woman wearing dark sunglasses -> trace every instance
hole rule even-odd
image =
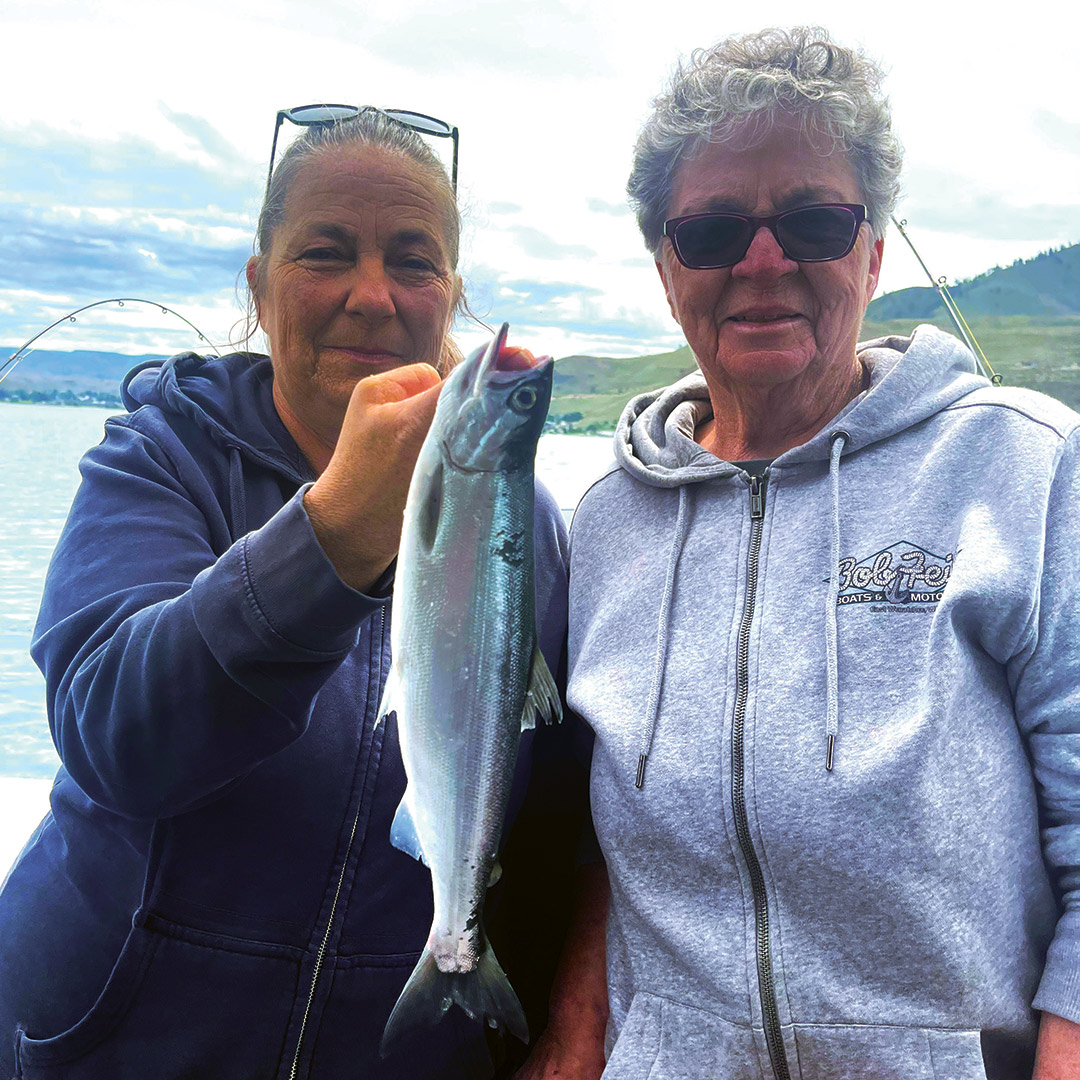
[[[329,117],[322,106],[289,112],[308,127],[273,169],[247,274],[255,314],[271,354],[183,355],[135,370],[124,383],[129,415],[108,421],[104,441],[82,460],[83,481],[50,569],[32,651],[47,679],[53,732],[62,760],[47,816],[0,892],[0,1076],[76,1080],[470,1079],[491,1074],[484,1027],[455,1008],[383,1061],[378,1050],[382,1029],[431,929],[432,888],[429,870],[390,844],[391,823],[405,786],[395,722],[374,723],[390,660],[390,595],[407,485],[455,349],[447,333],[462,290],[456,270],[459,222],[452,180],[419,134],[431,118],[367,109]],[[503,881],[489,893],[488,931],[527,1012],[543,1006],[559,940],[559,874],[569,878],[577,828],[567,726],[523,734],[507,829]],[[537,485],[536,580],[540,642],[552,671],[558,670],[565,636],[565,527],[553,499]],[[561,827],[574,839],[557,849]]]
[[[901,156],[874,64],[815,28],[741,36],[694,54],[658,101],[638,141],[629,191],[670,305],[701,369],[674,386],[631,400],[618,426],[615,465],[582,499],[572,533],[568,703],[593,727],[592,814],[611,889],[599,877],[578,942],[579,964],[557,1000],[547,1044],[552,1062],[593,1061],[580,1075],[596,1075],[598,1021],[608,1004],[605,1080],[650,1076],[878,1080],[1080,1077],[1080,453],[1080,417],[1053,400],[989,385],[962,344],[933,327],[859,345],[860,324],[879,277],[885,227],[896,198]]]

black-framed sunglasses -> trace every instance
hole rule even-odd
[[[866,206],[859,204],[830,204],[808,205],[766,217],[757,217],[728,212],[706,212],[669,219],[665,222],[663,232],[671,241],[674,252],[680,263],[690,269],[713,269],[733,266],[745,257],[758,230],[763,227],[770,230],[786,257],[796,262],[827,262],[843,258],[853,250],[862,223],[866,220]]]
[[[328,125],[354,117],[362,111],[362,107],[324,103],[318,103],[281,110],[277,113],[271,151],[266,191],[269,192],[274,165],[277,139],[283,120],[287,119],[298,126],[311,126]],[[451,180],[455,193],[457,180],[459,133],[458,128],[431,116],[410,110],[380,109],[379,111],[419,133],[442,138],[451,138],[453,146]]]

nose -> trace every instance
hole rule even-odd
[[[348,313],[360,316],[374,322],[393,316],[396,310],[391,290],[392,283],[381,258],[378,254],[361,256],[350,275],[348,295],[345,306]]]
[[[747,278],[776,278],[798,271],[798,263],[788,258],[769,228],[762,226],[757,231],[744,258],[732,267],[732,276]]]

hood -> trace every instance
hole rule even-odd
[[[227,452],[236,452],[301,484],[315,478],[313,472],[277,414],[272,397],[272,369],[269,357],[245,351],[212,358],[186,351],[167,360],[143,363],[125,375],[121,389],[123,403],[130,413],[145,405],[155,406],[166,413],[187,419],[206,433]]]
[[[971,391],[990,384],[977,372],[974,356],[959,340],[931,325],[921,325],[908,337],[885,337],[858,344],[856,354],[870,372],[870,385],[811,439],[776,458],[776,466],[830,458],[830,434],[841,426],[848,437],[844,440],[845,454],[889,437],[928,418]],[[615,454],[620,466],[641,481],[656,487],[674,487],[736,472],[734,465],[718,459],[694,442],[694,430],[713,415],[704,376],[697,370],[670,387],[636,396],[625,407],[616,431]]]
[[[829,565],[823,572],[826,651],[825,770],[832,771],[839,727],[837,624],[841,530],[840,456],[890,437],[930,417],[968,393],[990,383],[975,373],[975,358],[960,341],[930,325],[919,326],[910,337],[885,337],[857,345],[857,355],[870,373],[870,385],[809,440],[777,457],[770,468],[820,459],[828,463],[831,508]],[[735,474],[737,467],[710,454],[694,442],[695,428],[713,415],[704,377],[698,370],[667,389],[638,396],[629,403],[620,420],[615,439],[615,456],[621,467],[651,487],[679,488],[679,502],[658,619],[656,662],[645,715],[635,785],[641,789],[655,731],[670,628],[670,612],[678,564],[688,528],[690,485],[710,478]]]

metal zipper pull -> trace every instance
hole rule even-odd
[[[760,520],[764,518],[765,486],[762,475],[750,475],[750,487],[751,520]]]

